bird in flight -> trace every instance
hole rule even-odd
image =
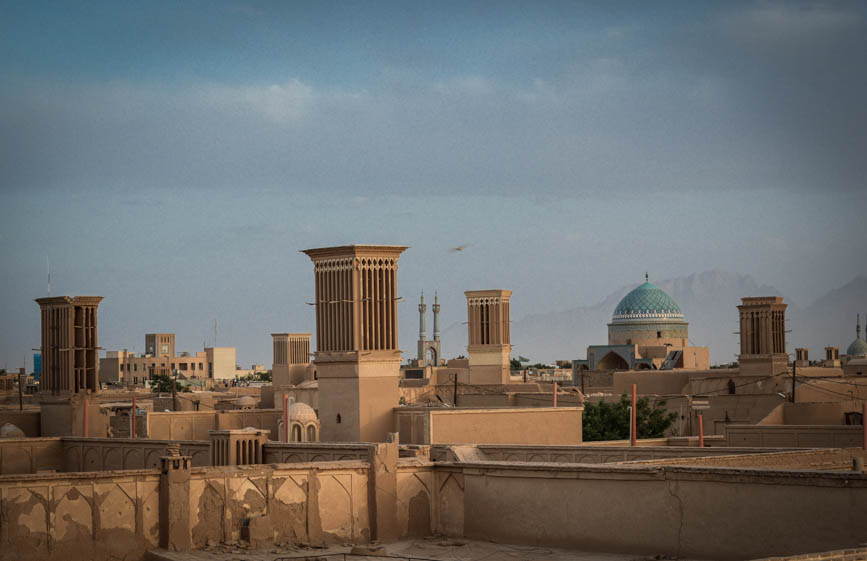
[[[452,248],[451,247],[449,251],[454,252],[460,252],[471,246],[473,244],[464,244]]]

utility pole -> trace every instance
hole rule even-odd
[[[177,368],[173,372],[173,376],[171,382],[171,388],[173,404],[173,411],[178,411],[178,405],[176,388],[177,382]]]
[[[793,361],[792,384],[791,401],[794,405],[795,401],[796,393],[796,366],[797,360]]]
[[[23,410],[23,378],[22,374],[19,373],[18,380],[19,406],[19,410]]]

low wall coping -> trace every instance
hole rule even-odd
[[[867,488],[867,473],[849,471],[839,472],[812,470],[786,470],[763,468],[741,468],[702,466],[660,466],[609,464],[577,464],[529,462],[437,462],[438,466],[463,468],[464,475],[478,475],[498,477],[515,477],[510,472],[519,472],[521,477],[545,477],[544,472],[554,472],[549,477],[555,479],[669,479],[669,473],[676,479],[687,480],[751,482],[755,483]]]

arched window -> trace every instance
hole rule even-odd
[[[728,384],[727,382],[728,393],[732,395],[736,394],[736,386],[733,380],[729,378]]]
[[[293,424],[291,430],[291,442],[301,442],[302,438],[302,433],[300,424]]]
[[[307,426],[307,441],[310,442],[315,442],[317,441],[316,434],[316,428],[314,424],[311,424]]]

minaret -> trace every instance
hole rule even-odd
[[[418,307],[419,312],[420,316],[419,321],[419,340],[426,340],[426,306],[424,302],[424,295],[422,289],[421,294],[420,303]]]
[[[433,313],[433,337],[434,341],[440,341],[439,316],[440,306],[438,302],[438,293],[439,292],[435,291],[435,299],[434,303],[432,307]]]

